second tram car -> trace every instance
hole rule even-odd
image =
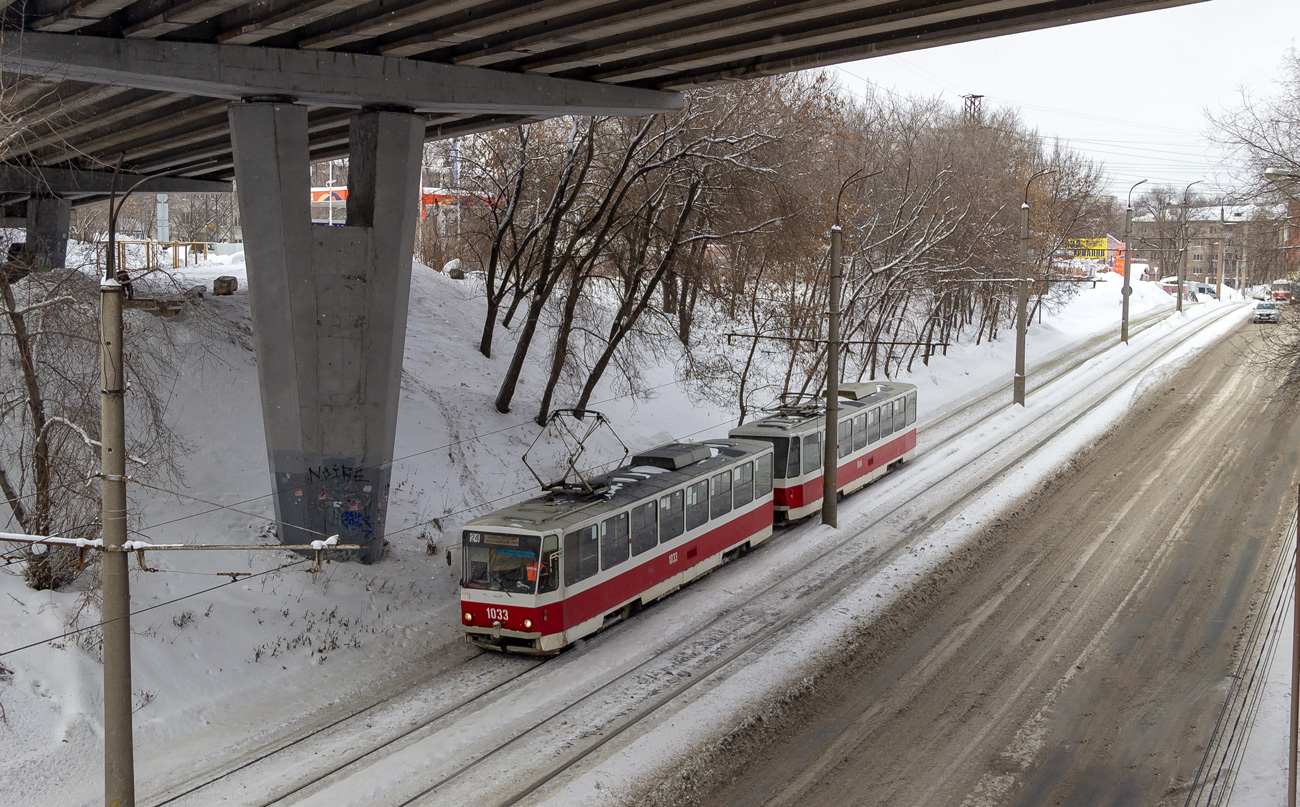
[[[773,534],[773,444],[769,441],[720,439],[697,443],[673,443],[634,456],[629,464],[591,482],[593,491],[561,490],[516,504],[464,524],[462,538],[461,620],[467,639],[485,648],[529,654],[550,654],[598,630],[609,620],[618,618],[719,566],[726,554],[757,544]]]
[[[916,443],[917,390],[915,385],[895,382],[872,382],[841,385],[840,390],[837,443],[837,490],[846,496],[914,456]],[[823,496],[823,440],[825,436],[825,405],[786,406],[769,416],[733,429],[728,433],[732,438],[767,441],[775,448],[774,514],[777,522],[799,520],[820,509]]]

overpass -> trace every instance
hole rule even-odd
[[[25,226],[33,253],[49,265],[61,265],[71,205],[104,198],[108,167],[121,161],[129,182],[147,179],[155,193],[225,190],[235,178],[244,232],[266,435],[282,541],[299,544],[332,532],[365,546],[366,561],[380,557],[399,393],[422,143],[570,113],[636,115],[676,109],[683,89],[1196,2],[1182,0],[376,0],[0,0],[0,213],[6,226]],[[309,162],[342,156],[350,160],[346,227],[312,227],[308,204]]]

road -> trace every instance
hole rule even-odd
[[[1226,694],[1237,651],[1295,506],[1300,428],[1296,403],[1276,394],[1280,382],[1242,365],[1241,354],[1259,343],[1259,326],[1246,324],[1183,371],[1157,384],[1112,432],[1019,510],[989,531],[984,558],[931,602],[883,632],[781,725],[768,724],[750,742],[736,742],[730,759],[714,768],[722,787],[691,798],[707,805],[1024,805],[1183,805]]]

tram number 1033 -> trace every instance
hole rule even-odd
[[[486,610],[487,618],[491,620],[501,621],[503,623],[508,622],[508,610],[503,608],[496,608],[488,607]]]

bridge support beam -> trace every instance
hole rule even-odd
[[[229,113],[268,455],[281,542],[297,546],[338,533],[341,543],[361,543],[360,559],[371,563],[381,556],[399,399],[425,119],[406,112],[364,110],[352,119],[346,227],[313,226],[310,219],[307,109],[289,102],[255,101],[230,105]]]

